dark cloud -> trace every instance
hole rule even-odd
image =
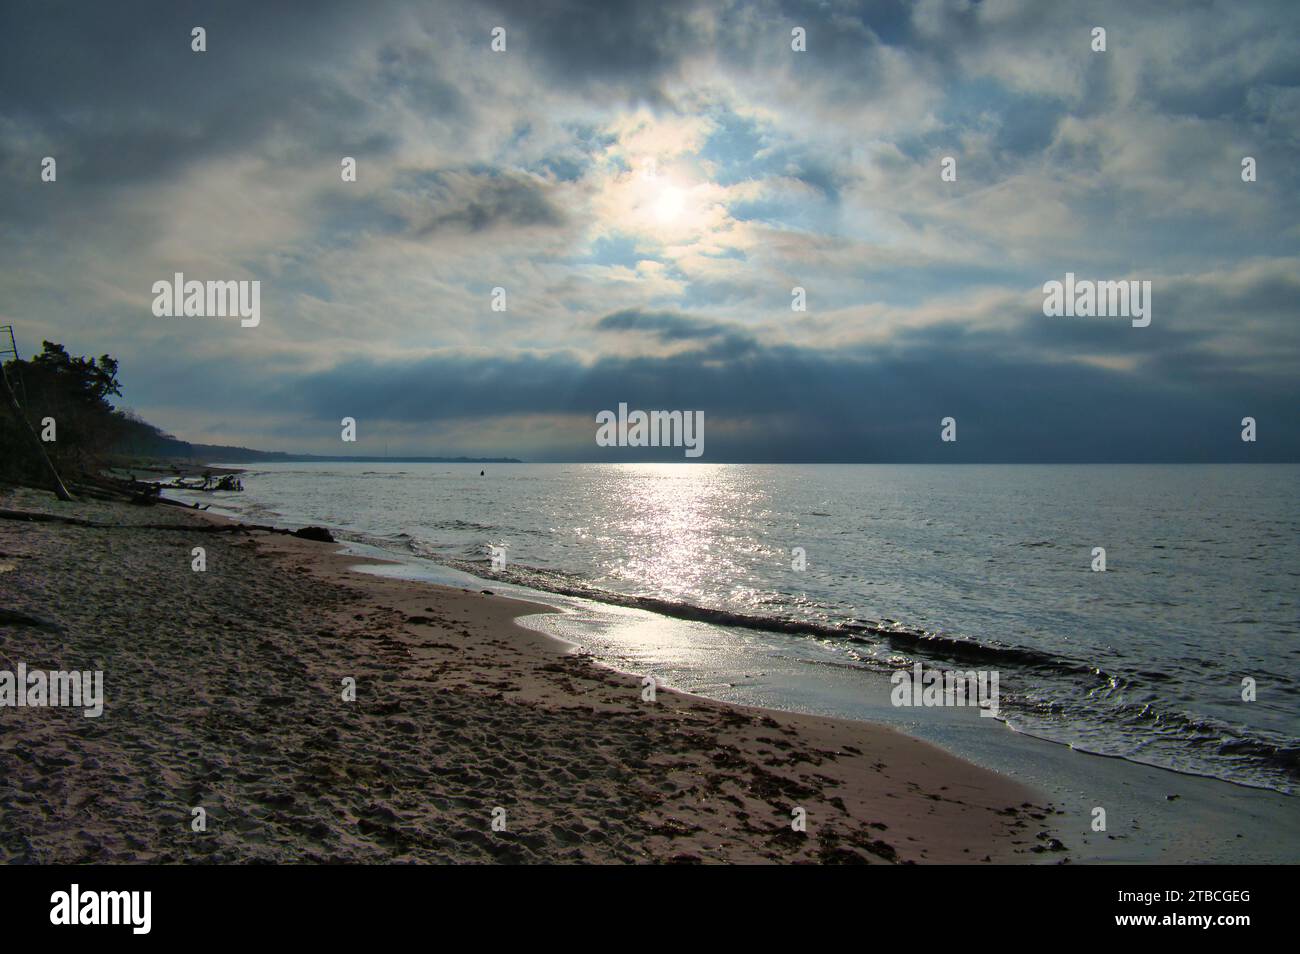
[[[416,235],[425,236],[449,230],[480,232],[498,227],[561,226],[567,221],[563,209],[549,198],[550,186],[543,180],[507,170],[495,170],[486,172],[444,171],[417,175],[397,184],[397,189],[403,196],[403,205]]]
[[[1241,378],[1223,382],[1223,365],[1207,355],[1184,367],[1181,387],[1152,388],[1144,375],[1067,363],[989,357],[993,350],[937,330],[883,356],[864,351],[833,353],[789,347],[751,347],[722,362],[702,351],[663,357],[605,357],[589,363],[570,353],[492,357],[448,354],[407,362],[347,361],[326,372],[306,374],[284,382],[259,400],[307,422],[353,415],[371,426],[425,424],[433,428],[455,421],[503,421],[537,413],[592,421],[596,412],[625,402],[632,408],[703,410],[706,416],[707,459],[917,462],[1047,462],[1295,460],[1300,454],[1300,382]],[[603,459],[595,445],[537,446],[520,430],[526,448],[489,448],[545,459]],[[1253,446],[1239,441],[1241,417],[1256,416],[1268,438]],[[958,443],[939,442],[940,420],[950,415],[958,419]],[[650,325],[676,326],[676,316],[650,316]]]
[[[676,312],[648,311],[637,309],[627,309],[602,317],[595,327],[602,331],[628,331],[646,334],[662,343],[693,342],[700,345],[692,354],[694,360],[705,360],[713,362],[735,360],[758,351],[761,347],[754,335],[736,325],[702,320]]]
[[[710,7],[702,0],[658,0],[648,3],[637,0],[604,0],[595,4],[578,0],[491,0],[480,9],[498,17],[500,26],[506,27],[510,51],[526,57],[551,83],[598,98],[664,103],[667,99],[663,86],[666,79],[677,73],[681,64],[712,43],[707,21],[697,15]]]
[[[291,5],[234,0],[217,4],[190,2],[151,5],[146,15],[130,16],[122,6],[73,3],[5,4],[0,7],[0,114],[46,141],[62,162],[66,184],[159,182],[192,161],[244,153],[273,129],[305,151],[334,140],[340,130],[354,131],[365,115],[365,103],[329,70],[312,67],[343,55],[361,20],[355,5],[339,0],[313,4],[309,13]],[[207,53],[192,52],[190,30],[199,25],[207,30]],[[40,159],[8,149],[0,158],[7,167]]]
[[[648,311],[637,309],[626,309],[605,316],[597,322],[596,329],[606,331],[637,331],[650,333],[664,341],[690,340],[719,337],[733,330],[731,326],[699,319],[678,312]]]

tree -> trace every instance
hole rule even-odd
[[[52,417],[55,427],[55,440],[45,443],[45,449],[58,466],[84,468],[116,441],[119,431],[119,418],[108,398],[121,394],[117,378],[118,362],[107,354],[96,357],[72,357],[62,345],[45,341],[41,353],[29,360],[14,359],[5,365],[8,381],[19,391],[23,413],[31,427],[40,433],[45,431],[44,420]],[[0,465],[10,477],[30,476],[34,462],[19,451],[24,440],[19,423],[6,418],[0,425],[0,439],[6,451]]]

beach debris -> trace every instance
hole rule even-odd
[[[40,511],[29,511],[0,509],[0,519],[6,519],[39,522],[54,522],[87,527],[106,526],[85,519],[45,513]]]
[[[1067,850],[1066,846],[1058,839],[1051,836],[1049,832],[1045,831],[1041,831],[1035,836],[1038,840],[1045,843],[1034,845],[1030,850],[1035,853],[1054,852],[1061,852]]]
[[[108,523],[35,511],[11,510],[0,508],[0,519],[41,522],[50,522],[101,529],[125,530],[140,529],[174,531],[189,533],[219,533],[247,534],[255,531],[281,535],[291,535],[322,542],[336,542],[330,531],[322,527],[308,527],[293,531],[268,525],[233,523],[195,525],[188,523],[136,523],[124,524]],[[164,499],[159,502],[173,504],[189,510],[189,505]]]
[[[151,484],[150,486],[160,489],[164,487],[194,491],[210,492],[223,491],[238,492],[244,489],[236,473],[230,473],[217,477],[210,473],[205,473],[202,478],[178,476],[168,483]]]

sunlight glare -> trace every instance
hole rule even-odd
[[[675,186],[667,185],[660,190],[655,206],[655,213],[659,222],[667,224],[676,220],[682,213],[685,203],[685,198],[681,189]]]

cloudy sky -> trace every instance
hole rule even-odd
[[[188,440],[325,453],[506,454],[533,460],[628,459],[594,445],[596,411],[618,407],[704,410],[706,460],[1300,460],[1300,3],[1279,2],[1047,2],[1040,0],[877,2],[317,2],[309,5],[245,0],[106,4],[10,1],[0,7],[0,323],[14,322],[25,355],[46,338],[122,360],[123,405]],[[180,272],[190,279],[261,281],[261,325],[244,329],[237,319],[154,317],[152,284]],[[1152,323],[1043,316],[1043,282],[1078,277],[1152,282]],[[358,420],[358,444],[340,443],[341,417]],[[1242,417],[1258,419],[1259,443],[1240,441]],[[939,441],[944,416],[957,419],[957,443]],[[356,157],[357,182],[342,182],[342,157]],[[40,181],[44,156],[57,158],[57,181]],[[190,50],[194,26],[207,29],[207,52]],[[943,157],[956,158],[957,182],[940,180]],[[1258,181],[1242,182],[1244,156],[1255,157]],[[794,287],[806,289],[807,311],[791,310]],[[1106,28],[1106,52],[1092,51],[1095,26]],[[506,51],[491,50],[493,28],[505,28]],[[794,28],[806,31],[806,52],[790,49]],[[506,311],[492,310],[495,287],[506,289]]]

